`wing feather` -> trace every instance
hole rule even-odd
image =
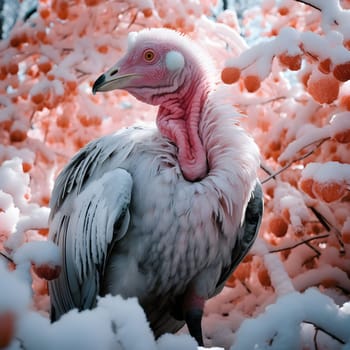
[[[56,188],[56,193],[61,192],[61,195],[56,197],[57,201],[63,200],[60,206],[53,205],[56,210],[51,214],[50,238],[58,244],[62,252],[63,264],[63,270],[60,277],[49,284],[53,308],[52,318],[57,319],[62,314],[73,308],[85,309],[94,306],[99,289],[99,277],[104,268],[108,254],[115,242],[121,239],[127,233],[130,217],[128,210],[131,197],[132,183],[132,177],[126,170],[119,168],[107,172],[99,178],[86,180],[83,187],[77,168],[73,165],[68,168],[65,173],[72,177],[57,184],[65,184],[65,190],[69,192],[62,195],[64,191]],[[84,163],[77,167],[81,170],[80,176],[85,176],[92,171],[92,167]],[[84,158],[83,163],[87,162],[96,161],[96,157]],[[74,189],[72,183],[78,184]]]
[[[223,269],[217,286],[215,294],[217,294],[223,288],[226,281],[247,254],[252,246],[257,236],[261,223],[263,212],[263,197],[261,184],[258,181],[257,183],[246,208],[244,220],[238,231],[237,239],[231,255],[232,257],[231,264]]]

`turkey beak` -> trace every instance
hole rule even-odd
[[[92,89],[93,95],[97,92],[111,91],[117,89],[124,89],[130,86],[130,81],[135,77],[141,75],[135,73],[123,74],[119,74],[119,68],[113,67],[98,78],[93,85]]]

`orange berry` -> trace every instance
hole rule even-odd
[[[310,71],[306,71],[308,72],[304,72],[300,77],[300,80],[301,82],[304,86],[306,89],[308,81],[311,75],[311,72]]]
[[[235,271],[234,270],[233,276],[241,281],[243,281],[250,277],[251,269],[251,264],[247,263],[242,263],[240,264],[239,264]]]
[[[34,102],[36,104],[41,104],[44,100],[44,95],[41,93],[37,93],[39,94],[33,95],[31,97],[32,102]]]
[[[320,72],[324,73],[322,74],[326,74],[330,73],[331,69],[331,66],[332,62],[330,58],[328,58],[324,60],[319,62],[318,68]]]
[[[307,91],[314,99],[316,101],[320,103],[325,103],[329,104],[333,102],[337,99],[339,93],[339,89],[340,85],[338,80],[333,78],[331,75],[326,75],[318,76],[311,75],[307,83]]]
[[[40,200],[40,204],[45,205],[43,206],[48,206],[50,201],[50,198],[46,196],[43,196]],[[47,159],[47,158],[43,156],[42,159],[43,162],[47,164],[51,162]]]
[[[290,212],[288,208],[284,208],[281,213],[282,217],[288,222],[290,221]]]
[[[254,75],[249,75],[245,77],[243,81],[244,81],[244,85],[248,92],[252,93],[256,91],[260,88],[261,82],[260,78],[258,76]]]
[[[18,64],[14,62],[13,62],[9,64],[8,68],[8,72],[13,75],[17,74],[19,69]]]
[[[241,71],[239,68],[235,67],[225,67],[222,71],[221,73],[221,77],[222,81],[226,84],[232,84],[236,82],[237,82],[240,77]]]
[[[151,17],[153,13],[153,10],[150,8],[146,8],[142,10],[142,12],[145,18]]]
[[[288,229],[288,225],[286,221],[280,216],[276,216],[272,218],[271,218],[269,222],[269,229],[274,235],[278,237],[282,237],[286,234]]]
[[[260,269],[258,273],[258,278],[260,282],[264,287],[268,287],[271,286],[271,282],[270,277],[266,268],[262,268],[264,269]]]
[[[335,66],[333,70],[333,74],[336,79],[342,82],[346,82],[346,81],[350,80],[350,61],[347,62],[342,64],[340,64]]]
[[[70,125],[70,118],[65,114],[61,114],[63,115],[59,115],[56,120],[56,125],[61,128],[68,128]]]
[[[77,82],[73,80],[71,81],[66,81],[67,87],[71,90],[75,90],[77,87]]]
[[[0,69],[0,80],[5,80],[7,76],[8,73],[7,68],[6,66],[1,66]]]
[[[350,40],[346,40],[343,44],[346,49],[349,50],[350,50]]]
[[[314,180],[311,178],[301,179],[300,186],[301,190],[307,194],[312,198],[316,198],[316,197],[313,191]]]
[[[66,20],[68,18],[69,14],[68,8],[64,8],[66,7],[62,8],[57,12],[58,18],[60,18],[62,20]]]
[[[87,6],[95,6],[99,4],[100,2],[100,0],[85,0],[86,7]]]
[[[234,288],[236,285],[236,278],[232,273],[229,278],[226,280],[225,284],[227,287]]]
[[[38,31],[36,34],[37,39],[41,42],[46,43],[47,43],[47,36],[45,31]]]
[[[15,129],[10,132],[10,141],[13,142],[20,142],[24,141],[27,137],[27,133],[25,131],[17,129]]]
[[[272,152],[277,151],[279,151],[281,148],[281,144],[279,140],[277,141],[271,141],[269,144],[269,148]]]
[[[102,124],[102,121],[100,117],[98,116],[94,116],[90,118],[91,120],[92,125],[99,126]]]
[[[316,193],[319,198],[328,203],[333,202],[342,198],[345,193],[345,187],[343,183],[331,182],[324,183],[316,182],[315,181],[313,188],[314,192]]]
[[[328,288],[333,288],[337,287],[338,283],[335,279],[329,278],[324,278],[326,279],[322,280],[322,283],[321,283],[323,287]]]
[[[289,9],[286,7],[280,7],[278,10],[278,11],[281,16],[285,16],[286,15],[289,13]]]
[[[56,12],[59,19],[64,20],[68,19],[69,13],[69,6],[68,1],[64,0],[59,0],[61,1],[54,1],[52,5]]]
[[[333,139],[340,143],[350,143],[350,129],[346,129],[348,130],[341,131],[333,135]]]
[[[32,168],[32,164],[27,162],[23,162],[22,165],[23,172],[25,173],[29,172]]]
[[[13,121],[8,119],[5,120],[1,122],[0,123],[0,129],[9,132],[13,124]]]
[[[48,75],[46,76],[49,81],[51,81],[55,80],[56,76],[55,78],[55,74],[54,76],[51,72],[50,74],[46,74]]]
[[[43,236],[48,236],[49,230],[48,228],[41,228],[43,229],[38,229],[38,233]]]
[[[40,278],[47,280],[51,280],[56,279],[59,275],[61,271],[61,266],[57,265],[45,264],[41,265],[33,265],[33,269],[37,276]]]
[[[20,46],[21,42],[21,38],[17,35],[13,36],[10,40],[10,46],[15,47],[16,47]]]
[[[282,53],[282,54],[278,56],[280,63],[284,66],[293,71],[296,71],[300,69],[301,67],[302,60],[302,56],[300,54],[292,56],[287,54],[288,53]]]
[[[11,343],[14,336],[15,330],[15,321],[16,319],[14,313],[10,311],[5,311],[7,312],[1,312],[0,315],[0,349],[7,348],[10,344]]]
[[[83,126],[87,127],[91,125],[90,121],[90,117],[89,119],[86,115],[78,115],[78,118],[80,122]]]
[[[253,259],[253,255],[249,253],[249,255],[248,253],[242,261],[242,263],[247,263],[252,261]]]
[[[341,97],[340,102],[340,106],[344,108],[349,111],[350,111],[350,95],[345,95]]]
[[[48,8],[42,8],[39,12],[41,18],[46,19],[50,16],[50,9]]]
[[[181,17],[177,17],[179,18],[176,18],[175,25],[176,23],[176,27],[181,28],[185,27],[186,22],[185,18]]]
[[[350,233],[349,231],[347,232],[343,232],[342,235],[342,239],[345,244],[350,244]]]
[[[46,62],[42,62],[38,64],[38,67],[40,71],[44,73],[48,73],[51,69],[52,67],[52,63],[49,61],[44,61]]]
[[[97,51],[103,54],[106,54],[108,51],[108,46],[106,45],[100,45],[102,46],[98,46],[97,50],[99,50]]]

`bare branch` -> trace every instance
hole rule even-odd
[[[15,262],[9,257],[9,256],[4,253],[0,251],[0,255],[10,262],[13,263]]]
[[[314,214],[327,231],[330,232],[330,226],[331,226],[327,219],[318,211],[313,207],[309,207]]]
[[[315,331],[313,339],[314,343],[315,350],[318,350],[317,337],[319,330],[320,329],[316,328]]]
[[[294,163],[298,161],[300,161],[308,157],[315,152],[315,150],[321,146],[325,141],[329,139],[329,137],[322,139],[321,141],[319,140],[316,141],[304,146],[302,149],[303,149],[310,146],[315,143],[318,142],[318,144],[311,150],[304,155],[291,161],[288,163],[283,167],[265,179],[260,182],[263,184],[267,182],[272,179],[275,179],[275,177],[287,169]]]
[[[311,7],[321,12],[322,12],[322,8],[320,8],[313,3],[312,1],[300,0],[294,0],[300,3],[302,3]],[[337,19],[336,21],[335,19],[333,20],[334,24],[338,25]]]
[[[273,103],[280,100],[284,100],[287,99],[287,96],[278,96],[276,97],[267,99],[263,99],[258,101],[254,100],[254,101],[247,103],[240,103],[240,107],[248,107],[254,105],[263,105]]]
[[[329,336],[333,339],[344,345],[345,343],[346,342],[342,339],[331,333],[322,327],[321,327],[313,322],[309,321],[303,320],[303,323],[310,324],[314,326],[316,330],[317,331],[321,331]]]
[[[322,9],[311,3],[305,0],[294,0],[301,3],[302,3],[311,7],[321,12],[322,12]]]
[[[308,242],[305,242],[306,245],[315,252],[318,257],[321,255],[321,252],[313,246]]]
[[[324,215],[323,215],[313,207],[309,207],[320,222],[325,228],[328,232],[334,232],[338,242],[340,246],[340,252],[341,254],[345,254],[345,248],[344,244],[342,240],[342,235],[340,231],[330,223]]]
[[[269,170],[266,165],[265,165],[261,163],[260,166],[260,167],[264,172],[270,176],[271,176],[275,179],[276,179],[272,172],[272,171]]]
[[[325,234],[314,236],[296,243],[290,246],[276,249],[269,250],[269,253],[274,253],[295,248],[300,245],[305,244],[306,244],[309,246],[307,243],[314,240],[319,239],[321,239],[329,237],[329,233]],[[315,248],[316,253],[319,255],[319,253]]]

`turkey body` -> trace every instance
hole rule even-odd
[[[95,307],[97,297],[108,294],[138,298],[156,336],[169,332],[175,332],[186,322],[192,335],[202,345],[201,321],[204,301],[220,292],[229,276],[248,252],[254,241],[259,228],[263,209],[261,188],[257,178],[259,155],[257,146],[238,124],[237,115],[231,104],[220,103],[220,92],[191,87],[169,92],[164,93],[156,89],[150,100],[164,100],[160,106],[156,127],[131,127],[93,141],[79,151],[57,177],[52,194],[49,238],[58,245],[62,254],[62,271],[59,277],[49,283],[52,321],[74,308],[82,310]],[[103,75],[96,82],[94,88],[107,89],[130,85],[136,96],[134,77],[141,75],[128,73],[116,78],[119,69],[113,68],[107,77]],[[181,53],[172,50],[166,56],[166,74],[178,74],[183,86],[183,72],[187,64],[184,58],[189,47]],[[155,29],[138,36],[149,47],[148,37],[154,34],[160,35],[161,41],[157,40],[154,45],[168,45],[169,37],[163,37],[164,30]],[[139,86],[148,93],[152,90],[141,81]],[[178,34],[172,34],[174,41],[186,40]],[[186,109],[183,105],[188,94],[192,96]],[[135,57],[130,47],[130,54]]]
[[[207,299],[221,291],[223,281],[223,273],[232,270],[232,256],[234,252],[240,224],[244,206],[239,207],[243,190],[233,179],[233,174],[240,170],[227,173],[228,178],[224,179],[225,171],[213,168],[212,175],[198,182],[189,182],[184,179],[178,166],[176,146],[160,135],[157,129],[136,127],[127,129],[91,142],[76,155],[59,176],[52,197],[52,220],[50,236],[63,250],[66,268],[58,279],[50,282],[50,291],[53,301],[52,318],[56,319],[74,307],[82,310],[95,306],[97,295],[112,294],[138,298],[146,313],[156,334],[177,331],[184,323],[180,315],[176,315],[181,299],[189,285],[198,287]],[[122,169],[121,178],[130,174],[131,180],[125,192],[130,191],[130,201],[127,209],[131,214],[122,237],[109,243],[104,266],[91,266],[79,277],[79,265],[84,259],[76,256],[77,228],[68,229],[72,213],[79,216],[85,195],[99,191],[102,174],[113,173],[116,169]],[[248,247],[253,243],[256,231],[252,231],[251,237],[246,237]],[[227,152],[242,156],[238,148]],[[112,181],[124,183],[125,179],[119,179],[118,174]],[[94,255],[93,246],[88,254]],[[120,220],[126,220],[124,212]],[[91,257],[86,257],[86,266]],[[86,241],[91,237],[81,237]],[[231,160],[231,167],[236,165]],[[116,231],[121,228],[112,228]]]

